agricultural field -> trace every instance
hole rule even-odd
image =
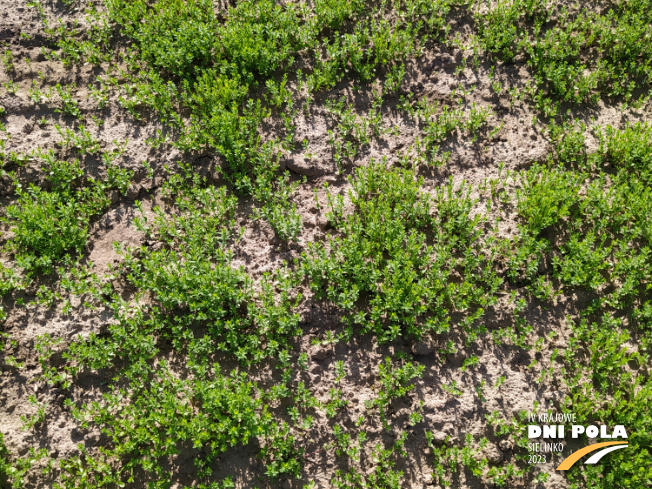
[[[0,0],[0,489],[117,489],[333,488],[337,489],[464,488],[641,489],[652,487],[652,383],[650,376],[652,317],[652,1],[460,0]],[[565,413],[581,426],[625,427],[628,445],[593,464],[579,462],[566,471],[556,467],[574,451],[609,437],[589,431],[560,439],[535,439],[527,426]],[[550,452],[531,447],[545,441],[560,445]]]

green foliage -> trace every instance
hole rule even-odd
[[[1,264],[0,265],[0,296],[4,296],[4,295],[21,286],[21,281],[19,276],[14,268],[7,267]],[[4,314],[0,311],[0,321],[4,320]]]
[[[267,442],[261,451],[261,455],[267,460],[266,469],[267,475],[272,478],[276,478],[289,475],[298,478],[302,467],[301,456],[302,458],[302,450],[297,448],[295,444],[295,437],[290,434],[289,426],[285,422],[279,424],[276,420],[269,420],[269,425],[265,426],[266,431],[265,433]]]
[[[391,401],[404,396],[415,387],[410,381],[421,377],[425,368],[423,365],[406,362],[400,367],[392,367],[391,357],[386,357],[384,363],[381,362],[379,366],[379,381],[378,396],[368,405],[377,407],[379,409],[381,420],[385,429],[389,429],[390,425],[387,421],[387,410]]]
[[[62,107],[55,110],[67,115],[77,118],[81,118],[81,110],[78,103],[74,98],[70,86],[63,87],[57,83],[56,88],[58,94],[61,99]]]
[[[359,471],[352,467],[348,471],[336,470],[334,478],[330,481],[333,486],[339,489],[361,489],[365,488],[376,489],[398,489],[402,486],[404,474],[403,471],[393,469],[396,462],[396,454],[405,455],[403,447],[407,433],[403,432],[392,447],[388,448],[384,448],[380,443],[374,446],[371,453],[371,459],[374,465],[367,471]]]
[[[209,155],[224,187],[213,186],[187,166],[165,172],[146,166],[159,203],[135,222],[146,238],[141,248],[117,249],[125,259],[106,276],[97,278],[92,265],[74,262],[86,249],[89,225],[108,208],[112,189],[126,195],[133,173],[116,162],[126,146],[105,152],[85,116],[101,127],[101,116],[77,97],[84,91],[61,83],[48,91],[34,79],[27,95],[36,104],[46,104],[55,95],[53,110],[79,120],[75,128],[54,124],[64,156],[42,151],[23,153],[1,141],[0,172],[16,189],[4,218],[11,228],[6,247],[11,264],[0,264],[0,296],[22,288],[41,273],[58,272],[58,286],[39,284],[34,302],[70,313],[75,302],[61,295],[69,292],[105,319],[99,331],[61,344],[62,363],[50,337],[37,338],[41,378],[65,392],[67,409],[81,428],[100,429],[104,441],[94,450],[78,445],[77,453],[59,460],[54,489],[173,486],[179,454],[193,454],[192,485],[202,489],[234,487],[231,477],[215,482],[213,471],[223,453],[236,449],[257,450],[268,478],[301,478],[304,459],[321,451],[334,452],[339,464],[330,483],[335,488],[397,488],[406,486],[398,457],[407,457],[405,424],[414,427],[424,419],[420,406],[390,424],[391,402],[412,392],[425,367],[387,358],[378,366],[377,396],[366,405],[374,409],[354,421],[343,382],[347,374],[343,360],[333,361],[335,384],[318,400],[308,379],[316,379],[300,337],[302,279],[317,300],[332,304],[345,329],[321,331],[312,343],[326,348],[368,332],[390,348],[437,334],[439,358],[456,351],[461,337],[467,347],[487,331],[482,316],[501,294],[512,292],[514,326],[492,331],[494,341],[529,350],[536,330],[528,324],[529,308],[582,288],[590,294],[576,321],[569,320],[571,339],[562,363],[555,349],[545,374],[561,369],[573,411],[587,420],[631,427],[631,451],[612,454],[610,464],[582,467],[568,476],[572,487],[645,487],[652,478],[647,462],[652,426],[646,365],[652,335],[651,232],[652,128],[645,122],[593,130],[598,149],[588,152],[585,124],[566,120],[551,122],[548,133],[553,149],[547,162],[533,165],[516,180],[516,207],[502,172],[492,182],[487,209],[501,219],[507,209],[518,213],[518,236],[499,240],[481,212],[472,187],[450,181],[439,186],[440,170],[457,144],[493,138],[502,125],[488,127],[496,114],[462,81],[445,102],[406,97],[400,90],[413,89],[412,67],[425,48],[458,49],[454,76],[466,77],[470,50],[477,69],[483,52],[498,60],[489,72],[494,92],[501,94],[504,63],[524,62],[534,80],[506,88],[514,99],[531,101],[544,117],[555,118],[563,104],[642,103],[648,98],[651,60],[649,0],[575,7],[539,0],[500,0],[483,4],[454,0],[346,1],[287,2],[246,0],[222,5],[206,0],[105,0],[99,7],[74,6],[83,19],[50,27],[52,17],[39,2],[32,2],[55,49],[42,54],[77,70],[86,62],[104,72],[88,90],[101,110],[113,100],[136,119],[161,128],[147,142],[156,148],[169,144],[185,153]],[[336,194],[326,185],[326,202],[316,203],[329,222],[324,240],[319,232],[292,268],[285,263],[255,279],[237,265],[242,219],[266,219],[280,241],[303,243],[301,215],[292,197],[300,183],[278,169],[281,158],[296,156],[298,126],[319,113],[311,104],[328,96],[328,141],[339,177],[365,151],[385,148],[384,133],[398,134],[402,121],[384,124],[386,114],[408,117],[419,133],[395,167],[373,162],[349,175],[350,192]],[[503,488],[526,473],[511,461],[490,467],[482,452],[488,440],[468,437],[458,445],[433,446],[434,434],[425,434],[434,462],[433,484],[461,485],[460,473]],[[35,450],[11,463],[0,434],[0,485],[25,486],[32,466],[48,452]],[[514,458],[522,462],[524,419],[502,421],[495,412],[487,417],[495,436],[515,439]],[[395,444],[365,446],[368,431],[350,431],[380,417],[384,429],[398,431]],[[314,444],[311,426],[319,415],[332,425],[332,442],[305,456],[303,447]],[[474,391],[482,403],[490,390],[482,379],[469,384],[452,381],[440,387],[454,398]],[[84,374],[102,379],[94,399],[68,395]],[[42,424],[48,410],[33,397],[36,416],[21,416],[26,429]],[[476,373],[481,356],[467,349],[460,371]],[[7,50],[1,59],[10,78],[22,67]],[[38,159],[45,161],[36,183],[20,184]],[[236,195],[250,195],[254,211],[243,217]],[[17,95],[25,81],[19,77],[4,82],[8,94]],[[25,301],[17,294],[0,306],[0,322],[6,317],[3,307],[19,307]],[[84,169],[97,163],[105,179],[90,178]],[[463,25],[465,36],[449,36],[453,25]],[[6,365],[21,369],[22,362],[4,355]],[[375,90],[367,103],[359,85]],[[542,474],[518,485],[546,481]],[[259,370],[266,373],[259,383],[250,380]],[[347,97],[321,93],[336,88]]]
[[[111,465],[110,452],[100,446],[99,450],[99,454],[95,456],[91,455],[83,444],[76,446],[81,453],[78,455],[59,460],[59,465],[61,469],[61,483],[54,483],[54,489],[85,489],[109,487],[124,487],[124,483],[121,481],[120,472],[116,472]]]
[[[526,220],[528,231],[536,236],[541,231],[553,225],[570,214],[570,209],[576,202],[581,181],[583,180],[582,175],[578,175],[553,168],[535,167],[525,174],[522,191],[518,195],[518,206],[520,215]]]
[[[451,2],[442,1],[428,7],[421,2],[397,3],[394,7],[399,15],[381,19],[369,14],[383,11],[379,6],[371,6],[359,1],[322,0],[310,7],[292,3],[281,5],[271,1],[246,1],[229,8],[223,21],[217,20],[210,2],[169,0],[126,2],[122,0],[106,0],[109,17],[135,45],[128,62],[137,70],[126,74],[131,82],[123,88],[120,103],[139,119],[143,108],[152,109],[181,133],[174,144],[186,151],[207,148],[215,149],[228,162],[228,174],[238,190],[248,194],[256,191],[253,183],[259,175],[267,173],[269,150],[261,148],[258,132],[261,122],[271,114],[250,89],[263,82],[271,93],[270,83],[274,75],[291,67],[295,58],[306,53],[315,58],[315,68],[305,78],[310,91],[332,86],[351,72],[364,82],[370,82],[378,68],[385,67],[396,76],[406,58],[419,54],[418,36],[423,26],[434,33],[444,26]],[[103,22],[95,15],[93,26]],[[182,115],[181,107],[191,109]],[[347,22],[355,22],[350,31]]]
[[[430,216],[431,199],[419,189],[421,184],[412,171],[393,168],[387,169],[384,165],[372,162],[368,167],[358,169],[350,180],[353,188],[349,195],[356,212],[343,215],[343,197],[328,195],[329,212],[325,214],[339,233],[329,239],[328,246],[312,243],[303,258],[303,268],[317,297],[332,301],[344,314],[343,321],[366,332],[373,331],[381,342],[390,341],[402,335],[419,338],[430,331],[447,332],[450,310],[466,311],[485,306],[493,300],[491,295],[500,282],[480,252],[480,238],[476,226],[481,217],[470,217],[473,203],[466,190],[454,190],[451,184],[438,190],[435,201],[436,216]],[[454,283],[450,277],[456,266],[466,269],[462,283]],[[432,235],[432,244],[428,244],[426,232]]]
[[[10,50],[5,50],[3,54],[0,57],[4,66],[6,72],[9,73],[15,73],[15,70],[13,54]]]
[[[461,449],[455,446],[447,446],[447,443],[438,448],[431,446],[435,456],[433,476],[434,480],[446,487],[451,486],[450,477],[467,467],[476,477],[481,476],[487,465],[486,459],[478,459],[480,449],[475,449],[470,445],[473,441],[472,435],[468,434],[466,439],[466,443]],[[487,441],[485,438],[481,446],[486,446]]]
[[[293,53],[302,48],[310,35],[300,23],[293,5],[281,6],[269,0],[239,2],[236,7],[229,11],[229,19],[219,31],[220,39],[220,46],[226,58],[237,67],[239,73],[247,77],[258,75],[266,78],[273,72],[282,67],[285,62],[290,61]]]
[[[75,132],[68,128],[62,130],[58,124],[54,124],[55,128],[60,135],[62,136],[63,140],[62,142],[68,147],[73,148],[80,154],[88,154],[92,155],[100,152],[100,144],[98,140],[94,138],[86,128],[82,125],[79,126],[79,131]]]
[[[217,38],[212,3],[204,0],[193,0],[189,2],[174,0],[161,0],[149,5],[145,1],[128,2],[120,0],[107,0],[107,5],[112,20],[121,24],[126,34],[134,38],[140,48],[142,59],[155,68],[179,77],[193,77],[200,73],[202,68],[210,66],[215,52],[215,45]]]
[[[440,153],[440,146],[457,131],[463,132],[471,136],[472,142],[476,141],[481,129],[486,127],[487,120],[492,113],[489,108],[478,108],[474,101],[469,111],[465,110],[466,103],[463,98],[459,98],[457,106],[444,105],[440,107],[438,101],[432,102],[424,98],[414,102],[401,95],[401,108],[407,112],[420,126],[422,133],[415,141],[415,148],[417,153],[418,161],[433,166],[439,166],[447,161],[450,156],[450,152]]]
[[[128,252],[125,257],[125,271],[130,281],[137,289],[150,291],[156,303],[149,324],[156,330],[168,331],[175,347],[179,349],[192,339],[190,326],[199,322],[207,326],[207,333],[202,340],[205,349],[211,343],[215,349],[227,351],[243,362],[255,362],[267,356],[277,354],[292,336],[298,334],[298,314],[290,312],[301,296],[292,297],[297,279],[293,273],[283,267],[265,275],[259,285],[259,292],[254,292],[252,280],[242,270],[231,267],[231,253],[227,246],[234,234],[233,214],[235,203],[234,197],[227,196],[225,188],[206,187],[196,175],[188,174],[171,178],[164,191],[175,198],[175,206],[181,212],[173,217],[156,207],[152,223],[141,223],[150,236],[162,241],[166,246],[160,250],[143,253]],[[281,291],[277,299],[275,289]]]
[[[541,244],[552,264],[552,278],[567,288],[581,288],[594,292],[594,299],[586,305],[579,320],[572,322],[573,335],[566,351],[563,373],[570,390],[569,400],[574,413],[588,422],[599,421],[610,426],[622,424],[630,430],[628,440],[636,452],[614,455],[608,463],[593,467],[583,467],[569,476],[573,487],[639,487],[650,482],[651,473],[644,459],[648,452],[651,416],[648,401],[650,384],[635,366],[647,364],[651,336],[649,282],[652,272],[648,218],[652,205],[652,199],[648,182],[651,153],[650,129],[647,124],[634,124],[618,130],[611,127],[595,130],[600,143],[596,153],[587,154],[580,127],[565,134],[555,128],[555,158],[561,166],[548,168],[536,166],[528,171],[519,200],[519,211],[526,223],[523,233],[531,239],[546,226],[551,230],[544,239],[529,242]],[[587,352],[588,364],[577,361],[577,351]],[[633,350],[623,347],[635,337]],[[529,277],[541,276],[541,270],[533,271]]]
[[[266,416],[261,400],[255,394],[256,385],[246,380],[245,373],[221,376],[218,365],[211,368],[211,375],[199,375],[191,382],[178,380],[160,371],[148,389],[135,384],[137,394],[132,396],[132,402],[122,408],[118,407],[121,396],[107,396],[107,405],[95,415],[95,421],[105,426],[104,431],[111,439],[115,445],[114,455],[128,459],[135,455],[139,457],[126,462],[121,471],[129,471],[132,466],[140,466],[151,472],[155,478],[167,478],[160,463],[164,458],[179,453],[180,443],[187,440],[195,448],[207,447],[211,459],[239,443],[247,444],[249,438],[264,434],[272,428],[265,420]]]
[[[296,14],[291,6],[281,7],[271,2],[241,2],[229,11],[228,19],[223,25],[217,22],[210,2],[201,1],[186,2],[163,0],[149,6],[144,2],[126,2],[117,0],[107,2],[111,16],[138,45],[138,62],[146,65],[147,69],[133,75],[135,81],[122,100],[123,105],[136,115],[139,107],[150,107],[182,133],[175,144],[185,151],[213,148],[228,162],[228,176],[242,193],[253,193],[253,183],[259,174],[265,174],[272,158],[271,147],[260,146],[257,126],[270,114],[260,101],[247,97],[249,86],[259,76],[267,77],[289,59],[294,51],[302,46]],[[189,121],[184,124],[178,111],[179,103],[189,108]],[[166,80],[161,74],[171,74],[174,80]]]
[[[4,441],[4,437],[2,433],[0,433],[0,484],[6,484],[9,470],[11,466],[9,462],[9,452],[6,447]]]
[[[80,254],[87,243],[89,222],[96,216],[104,212],[111,202],[105,193],[109,186],[91,177],[86,178],[78,160],[64,161],[49,159],[44,166],[45,177],[50,185],[49,191],[30,183],[26,189],[18,181],[14,182],[18,202],[6,208],[8,222],[12,227],[14,236],[10,243],[10,248],[15,254],[18,265],[23,268],[30,274],[38,272],[51,273],[55,264],[67,255]]]
[[[47,451],[44,447],[38,450],[31,446],[28,451],[22,458],[15,458],[12,463],[9,462],[10,454],[5,445],[3,436],[0,432],[0,483],[5,487],[13,489],[23,489],[26,485],[26,475],[35,463],[40,460],[47,457]],[[46,474],[52,470],[51,459],[43,469],[43,473]]]
[[[586,349],[589,355],[589,364],[585,367],[579,366],[569,354],[566,359],[569,366],[565,373],[571,390],[569,398],[579,419],[598,420],[611,426],[619,424],[627,427],[629,447],[632,451],[628,454],[613,454],[608,464],[599,464],[595,466],[585,466],[568,476],[572,487],[609,487],[615,484],[624,488],[645,487],[652,479],[652,470],[646,461],[649,457],[649,448],[651,443],[652,413],[649,404],[652,386],[649,381],[639,374],[630,370],[627,365],[646,365],[649,361],[648,355],[629,351],[624,346],[630,339],[629,334],[613,329],[620,327],[619,321],[605,315],[600,323],[589,324],[585,319],[575,324],[570,347]],[[579,379],[583,373],[592,376],[591,388]]]
[[[364,8],[364,2],[360,0],[347,1],[335,0],[315,0],[315,13],[319,23],[318,27],[327,26],[333,30],[339,29],[345,21],[350,19],[355,15],[362,12]]]
[[[576,12],[563,5],[555,11],[545,1],[535,0],[498,1],[486,13],[476,14],[479,35],[485,50],[498,55],[507,62],[511,62],[518,53],[524,56],[539,90],[532,95],[538,106],[548,116],[556,115],[559,107],[558,101],[596,103],[600,95],[610,97],[623,97],[628,101],[634,98],[638,88],[649,88],[651,49],[647,39],[650,5],[647,0],[620,3],[607,10],[584,8]]]
[[[318,66],[315,71],[318,76],[315,84],[316,88],[325,87],[331,87],[342,78],[344,74],[350,70],[358,76],[361,81],[370,82],[374,76],[377,68],[405,60],[418,53],[417,40],[418,28],[409,24],[400,29],[383,19],[358,23],[354,31],[335,38],[332,43],[325,43],[326,55],[325,61],[318,55]]]
[[[227,449],[258,439],[269,477],[297,476],[301,468],[301,451],[289,426],[279,424],[269,411],[266,396],[243,370],[223,374],[215,355],[224,355],[248,365],[273,357],[282,365],[287,364],[289,343],[300,332],[297,313],[292,312],[301,296],[295,292],[297,277],[285,266],[265,275],[255,284],[243,270],[231,267],[232,253],[228,246],[236,236],[234,213],[236,198],[227,195],[226,189],[210,186],[187,166],[181,173],[170,176],[163,189],[167,208],[153,208],[153,216],[139,219],[138,226],[161,245],[155,250],[145,248],[123,251],[125,258],[120,270],[135,290],[149,290],[148,304],[136,303],[128,305],[115,295],[107,301],[114,310],[114,318],[106,333],[78,339],[65,352],[67,374],[74,379],[82,369],[108,369],[113,372],[113,381],[101,402],[74,408],[82,425],[93,422],[111,439],[112,447],[105,456],[118,461],[117,480],[132,483],[134,471],[144,471],[151,487],[168,487],[171,480],[165,465],[188,444],[203,452],[195,461],[196,472],[202,477],[210,475],[212,462]],[[103,459],[69,461],[69,477],[85,466],[97,483],[109,484]],[[186,357],[189,376],[180,380],[162,357],[164,344],[169,344],[176,354]],[[270,397],[290,395],[280,392]]]
[[[519,212],[525,221],[523,244],[517,254],[539,253],[550,249],[555,278],[560,279],[563,284],[598,291],[608,284],[614,285],[612,291],[592,305],[592,311],[607,306],[625,311],[633,319],[641,319],[640,324],[647,329],[644,310],[649,299],[639,286],[647,284],[650,271],[649,250],[651,236],[645,223],[652,201],[650,190],[646,183],[648,162],[652,149],[649,143],[651,129],[646,124],[637,124],[618,131],[608,126],[604,131],[598,131],[600,145],[596,153],[581,158],[583,167],[592,170],[588,173],[556,167],[534,166],[524,176],[518,203]],[[561,164],[572,167],[579,161],[576,155],[582,154],[581,148],[568,151],[568,138],[561,138],[556,154]],[[561,233],[561,238],[539,240],[535,239],[544,228]],[[532,279],[538,273],[533,267],[527,275]],[[609,176],[603,169],[612,167],[614,172]]]
[[[639,122],[632,125],[628,124],[621,131],[608,125],[603,132],[599,132],[600,145],[597,152],[604,164],[608,164],[618,169],[622,169],[633,174],[645,183],[649,184],[652,180],[652,127],[646,122]]]

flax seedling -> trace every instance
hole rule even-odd
[[[11,81],[4,82],[3,85],[5,87],[6,91],[9,95],[15,96],[18,92],[19,89],[19,85],[13,81],[9,80]]]
[[[453,380],[448,384],[443,384],[441,385],[442,389],[443,389],[452,396],[454,397],[458,397],[462,395],[463,391],[458,387],[458,385],[457,381]]]
[[[378,408],[382,423],[387,431],[390,427],[387,417],[390,401],[404,396],[414,388],[413,379],[422,377],[425,366],[406,362],[401,367],[393,367],[390,357],[386,357],[384,362],[379,365],[379,383],[378,396],[367,404],[369,408],[374,407]]]
[[[55,111],[68,115],[75,118],[81,118],[81,111],[77,102],[72,95],[72,91],[70,86],[62,87],[61,84],[57,84],[55,88],[61,100],[62,106],[61,108],[56,108]]]
[[[341,380],[345,378],[347,374],[345,365],[343,361],[340,360],[335,362],[334,368],[336,388],[331,388],[329,391],[329,400],[325,405],[326,415],[330,418],[334,417],[338,411],[345,409],[349,405],[349,401],[344,398],[344,394],[341,388]]]
[[[477,356],[473,355],[468,357],[464,360],[462,365],[460,368],[461,371],[464,372],[470,367],[474,367],[475,366],[479,363],[479,359]]]
[[[29,417],[25,415],[20,416],[21,421],[23,424],[21,428],[24,431],[30,430],[33,427],[41,425],[45,420],[46,415],[46,411],[49,405],[46,403],[41,403],[37,400],[36,396],[32,394],[28,399],[30,404],[31,404],[37,408],[37,412],[33,416]]]

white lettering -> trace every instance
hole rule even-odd
[[[612,433],[613,438],[628,438],[627,434],[623,425],[616,425],[614,428],[613,435]]]
[[[597,437],[599,433],[599,430],[596,426],[592,425],[591,425],[586,428],[586,435],[590,438],[595,438]]]
[[[543,437],[546,438],[555,438],[556,436],[556,426],[554,425],[544,425],[543,428]]]
[[[528,438],[537,438],[542,435],[541,434],[541,427],[537,425],[528,425]]]
[[[608,434],[607,433],[607,428],[605,425],[601,425],[600,428],[600,434],[601,438],[611,438],[612,436]]]
[[[585,429],[584,426],[580,425],[573,425],[571,429],[572,433],[572,438],[578,438],[580,434],[584,433]]]

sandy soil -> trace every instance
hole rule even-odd
[[[300,308],[303,334],[293,354],[308,353],[309,367],[302,377],[319,400],[328,400],[329,389],[335,386],[334,361],[343,360],[349,373],[341,385],[351,408],[333,420],[319,415],[306,448],[304,480],[278,483],[281,487],[297,487],[311,479],[323,488],[343,462],[324,446],[331,441],[334,422],[353,428],[355,420],[366,412],[364,401],[372,398],[377,387],[377,366],[388,353],[405,352],[425,366],[424,376],[408,396],[392,406],[395,427],[408,427],[407,462],[397,468],[405,472],[405,488],[432,487],[432,463],[423,430],[433,430],[440,445],[448,434],[453,442],[462,443],[467,433],[491,440],[485,453],[491,465],[513,460],[513,444],[500,442],[487,425],[485,415],[495,410],[509,421],[521,410],[532,411],[535,402],[557,408],[565,393],[562,385],[552,379],[537,383],[542,370],[550,366],[550,354],[555,347],[563,351],[568,334],[567,317],[573,317],[586,297],[563,297],[553,305],[530,302],[523,315],[533,327],[531,342],[555,334],[554,340],[544,342],[539,351],[494,344],[488,337],[467,347],[453,327],[450,333],[416,344],[400,341],[379,347],[371,336],[357,337],[350,343],[316,348],[311,340],[342,329],[338,312],[326,304],[315,300],[306,286]],[[0,3],[0,39],[14,55],[15,74],[0,70],[0,83],[12,81],[19,86],[15,95],[0,88],[0,104],[8,111],[4,121],[8,136],[5,153],[52,148],[60,158],[76,157],[73,150],[61,146],[61,137],[54,126],[73,127],[73,119],[55,111],[60,105],[57,96],[38,104],[30,99],[29,90],[40,71],[45,88],[74,83],[73,91],[90,129],[105,147],[127,142],[118,164],[136,172],[127,196],[115,195],[109,211],[93,221],[86,255],[94,273],[110,281],[112,264],[120,260],[113,242],[132,247],[151,245],[133,223],[138,199],[148,212],[159,202],[165,164],[175,167],[182,154],[168,147],[153,149],[146,142],[161,127],[155,122],[136,122],[113,99],[100,110],[87,89],[103,71],[86,66],[68,71],[59,61],[45,59],[40,49],[44,39],[40,22],[23,1]],[[12,455],[25,456],[31,447],[45,447],[55,460],[76,454],[78,443],[93,449],[107,442],[96,427],[84,431],[72,415],[63,392],[40,381],[42,370],[34,342],[45,333],[63,341],[54,348],[60,351],[74,337],[102,331],[111,313],[83,306],[83,297],[74,299],[72,314],[63,314],[61,303],[51,307],[41,304],[19,306],[16,300],[33,300],[41,282],[3,301],[8,317],[0,327],[10,338],[0,360],[0,430]],[[502,128],[490,139],[481,136],[475,144],[460,134],[449,138],[441,150],[451,152],[451,161],[439,169],[424,169],[425,191],[432,192],[451,178],[458,184],[465,181],[473,186],[479,212],[486,212],[486,195],[477,190],[484,181],[498,177],[499,171],[518,171],[546,158],[550,151],[549,140],[531,123],[535,112],[527,103],[512,100],[507,89],[522,89],[530,78],[524,63],[500,65],[497,74],[504,88],[499,95],[493,91],[489,77],[490,62],[482,62],[477,69],[467,68],[460,76],[453,73],[463,58],[472,55],[455,48],[428,46],[423,57],[409,63],[400,93],[449,102],[461,88],[468,91],[464,104],[491,108],[487,131],[502,124]],[[323,240],[332,232],[315,201],[314,189],[323,205],[325,201],[323,184],[328,182],[332,192],[346,193],[351,186],[338,172],[327,137],[334,124],[322,102],[344,96],[362,117],[370,111],[373,86],[356,91],[350,83],[344,83],[318,96],[307,114],[300,112],[297,121],[297,141],[307,139],[309,158],[302,148],[286,155],[281,163],[301,185],[294,198],[305,224],[299,242],[288,246],[276,239],[268,223],[251,220],[252,199],[240,199],[237,216],[245,234],[235,247],[235,266],[243,266],[253,279],[299,257],[309,242]],[[398,109],[399,96],[387,100],[382,109],[384,132],[345,166],[345,174],[372,159],[396,163],[409,151],[419,133],[418,124]],[[228,452],[216,464],[219,476],[234,475],[238,487],[275,487],[275,483],[260,478],[264,470],[254,443]],[[599,125],[616,125],[650,116],[650,110],[628,111],[602,103],[575,116]],[[75,402],[98,399],[107,380],[100,375],[90,373],[75,384],[69,396]],[[498,304],[486,313],[485,322],[490,330],[514,323],[514,305],[506,288]],[[503,237],[516,234],[514,202],[488,214],[490,224],[499,215],[498,232]],[[171,466],[177,488],[192,483],[190,467],[196,452],[189,448]],[[210,154],[184,156],[214,183],[220,184],[218,158]],[[22,430],[21,416],[32,416],[37,408],[28,400],[31,393],[47,404],[46,422],[36,429]],[[42,183],[37,164],[32,161],[18,171],[22,183]],[[569,486],[551,463],[541,468],[553,475],[543,487],[555,489]],[[10,180],[0,179],[0,206],[5,207],[15,201]],[[25,487],[49,487],[51,480],[32,469]],[[461,473],[455,487],[492,487],[467,474]],[[409,428],[408,413],[422,401],[424,420]],[[83,160],[88,173],[103,177],[100,163],[89,156]],[[264,387],[274,378],[269,369],[249,373]],[[392,437],[379,426],[366,430],[372,442]],[[459,367],[468,355],[478,355],[479,365],[462,373]],[[453,397],[441,387],[456,381],[463,394]],[[11,236],[7,223],[0,224],[0,243],[5,243]],[[437,352],[451,339],[458,352],[441,355]],[[21,369],[7,364],[9,354],[25,364]],[[147,161],[153,166],[153,178],[149,178],[141,162]],[[474,389],[484,380],[483,401]],[[64,14],[65,21],[81,18],[80,13]],[[91,119],[92,115],[105,121],[99,128]],[[501,375],[506,379],[498,389],[493,386]],[[11,257],[4,253],[0,260],[10,264]],[[44,126],[37,123],[43,116],[49,121]]]

